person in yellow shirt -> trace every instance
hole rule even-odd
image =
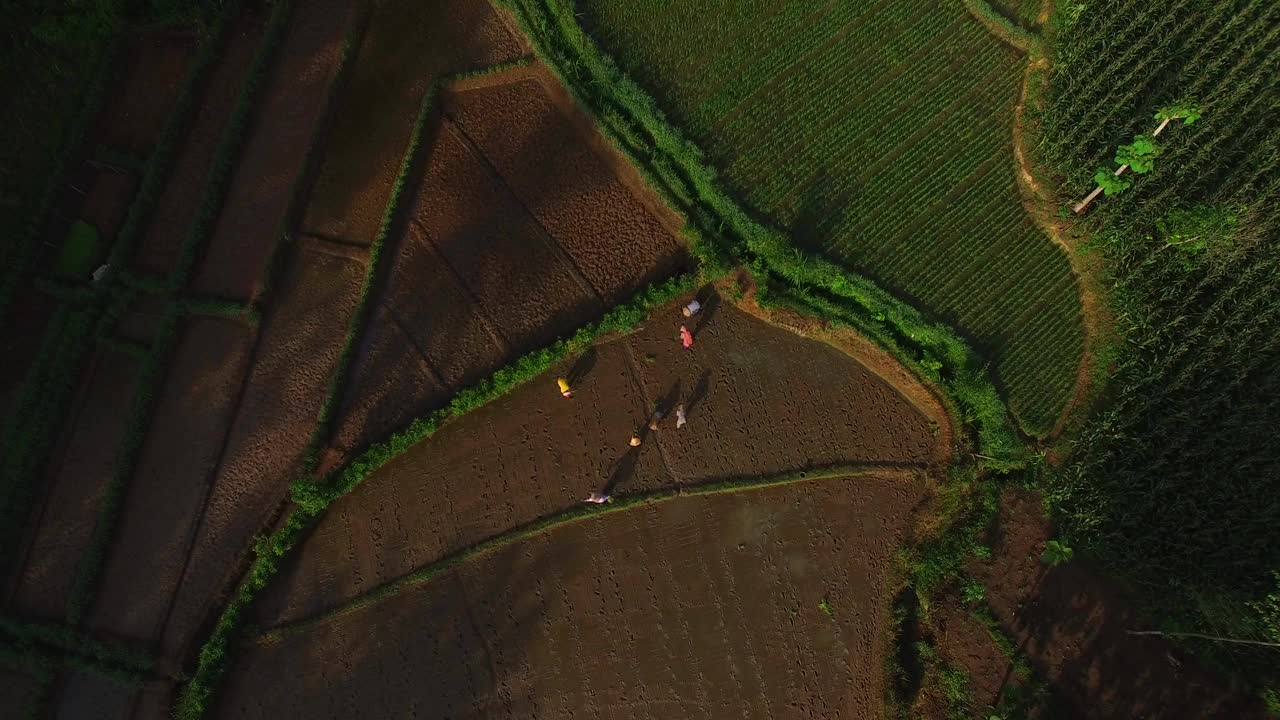
[[[566,398],[572,398],[572,392],[569,384],[566,378],[560,376],[557,380],[557,384],[562,395]]]

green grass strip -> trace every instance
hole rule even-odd
[[[154,666],[153,658],[130,648],[104,642],[86,634],[80,633],[67,626],[19,619],[0,613],[0,633],[7,636],[16,643],[42,645],[62,653],[78,656],[88,663],[93,663],[140,675],[150,672]]]
[[[1038,35],[1028,31],[994,8],[985,0],[963,0],[963,3],[970,14],[982,24],[988,31],[1005,42],[1029,55],[1033,59],[1044,56],[1045,52],[1044,42]]]
[[[664,488],[641,493],[616,496],[608,504],[579,504],[477,543],[359,596],[344,604],[307,619],[274,628],[259,635],[255,640],[264,643],[271,643],[297,634],[315,626],[375,605],[404,591],[430,582],[452,569],[493,553],[508,546],[575,523],[622,511],[664,503],[680,497],[707,496],[778,487],[800,482],[850,477],[884,471],[883,467],[872,465],[845,464],[812,468],[765,476],[725,478],[682,488]]]

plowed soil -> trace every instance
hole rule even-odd
[[[79,563],[97,524],[105,491],[114,472],[127,429],[126,419],[136,392],[140,362],[131,356],[107,350],[96,354],[82,377],[77,411],[70,415],[61,445],[60,458],[50,466],[51,484],[36,526],[12,602],[17,611],[42,618],[62,619],[76,578]]]
[[[989,540],[994,554],[991,562],[974,562],[969,571],[988,588],[987,600],[997,620],[1029,659],[1035,676],[1047,682],[1051,693],[1045,704],[1055,711],[1054,717],[1085,717],[1118,720],[1132,718],[1266,718],[1258,701],[1237,693],[1172,644],[1159,638],[1129,636],[1125,629],[1147,629],[1116,586],[1080,559],[1051,569],[1038,560],[1053,531],[1044,518],[1038,495],[1010,490],[1002,500],[998,523]],[[981,628],[965,627],[974,622],[953,607],[947,613],[940,647],[946,655],[975,674],[989,674],[975,686],[975,701],[993,705],[1003,688],[1007,665],[994,647]]]
[[[187,326],[155,412],[138,466],[126,494],[117,535],[108,556],[99,594],[90,618],[91,627],[150,646],[163,621],[184,567],[191,532],[200,515],[211,476],[217,462],[247,364],[251,338],[250,330],[237,322],[213,318],[193,318]]]
[[[729,495],[691,497],[573,524],[516,544],[387,600],[274,643],[246,650],[229,676],[215,715],[225,718],[411,716],[429,718],[534,717],[667,718],[878,718],[883,704],[880,685],[889,619],[886,570],[922,487],[905,472],[884,475],[821,481]]]
[[[115,76],[107,87],[111,89],[91,133],[93,144],[107,146],[143,159],[148,156],[175,107],[196,54],[197,45],[194,37],[179,35],[150,35],[129,39],[115,63]]]
[[[836,349],[778,329],[726,305],[707,310],[693,351],[682,350],[676,335],[681,319],[676,307],[665,308],[636,335],[603,345],[580,362],[557,369],[442,430],[371,477],[361,487],[333,505],[258,604],[258,620],[265,626],[313,615],[470,544],[570,506],[604,485],[624,492],[738,476],[751,476],[845,463],[924,468],[930,460],[935,440],[923,415],[876,376]],[[669,409],[683,400],[690,424],[677,431],[670,418],[637,449],[627,447],[633,431],[643,426],[659,400]],[[574,378],[575,397],[568,401],[558,394],[554,379],[560,374]]]
[[[502,75],[506,84],[450,93],[444,105],[447,118],[460,128],[502,178],[505,184],[548,234],[557,240],[596,293],[612,306],[625,301],[639,288],[677,273],[687,265],[679,237],[681,224],[665,209],[632,168],[604,140],[555,79],[540,64]]]
[[[555,81],[535,66],[462,81],[441,100],[443,110],[431,135],[423,183],[407,214],[411,221],[395,244],[397,253],[378,314],[358,360],[334,443],[346,454],[382,438],[433,408],[444,398],[526,352],[536,349],[596,318],[649,283],[690,267],[674,218],[581,117],[571,101],[553,89]]]
[[[376,4],[339,105],[332,130],[326,139],[324,159],[301,227],[305,232],[362,245],[374,242],[426,91],[441,75],[473,70],[513,60],[528,53],[522,38],[508,28],[490,3],[483,0],[392,0]]]
[[[163,648],[169,656],[178,658],[209,611],[232,582],[255,534],[262,531],[287,496],[289,483],[302,471],[302,461],[325,401],[364,276],[364,266],[348,258],[295,246],[286,261],[288,266],[264,324],[241,400],[201,516],[184,575],[163,635]]]
[[[290,202],[310,151],[340,62],[343,42],[354,14],[356,0],[314,0],[294,5],[286,34],[264,88],[253,129],[249,135],[206,253],[192,285],[199,294],[243,300],[256,297],[263,287],[268,264],[282,232]]]
[[[95,673],[79,671],[69,673],[62,679],[60,697],[53,716],[59,720],[129,720],[132,716],[138,690],[117,684]]]
[[[202,204],[207,180],[223,135],[236,109],[236,104],[262,39],[264,29],[262,18],[250,16],[236,20],[228,32],[218,58],[195,99],[193,119],[142,240],[135,252],[135,262],[144,269],[160,274],[167,274],[174,270],[183,244]]]

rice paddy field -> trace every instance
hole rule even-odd
[[[930,313],[958,327],[989,361],[1022,427],[1031,434],[1046,434],[1066,404],[1075,385],[1084,339],[1078,288],[1064,253],[1038,230],[1022,207],[1016,186],[1011,141],[1013,110],[1028,59],[987,31],[958,1],[908,0],[899,2],[735,3],[711,13],[699,2],[619,2],[578,0],[575,7],[585,28],[633,79],[650,92],[671,121],[700,146],[731,188],[750,208],[791,232],[795,241],[863,272]]]

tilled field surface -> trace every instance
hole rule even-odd
[[[413,716],[422,718],[541,717],[656,718],[868,718],[881,716],[883,661],[890,618],[887,577],[893,551],[924,488],[906,472],[885,471],[847,479],[817,481],[735,494],[689,497],[579,522],[509,546],[381,602],[278,640],[246,648],[224,687],[216,716],[224,718]]]
[[[343,454],[357,450],[401,427],[464,387],[522,354],[541,347],[595,319],[648,284],[690,267],[690,260],[678,235],[678,222],[585,120],[544,69],[537,65],[461,81],[441,94],[439,111],[432,115],[421,183],[408,205],[403,233],[391,241],[395,254],[372,326],[357,363],[334,444]]]
[[[841,351],[772,326],[727,305],[709,300],[694,349],[685,351],[676,339],[681,318],[676,307],[664,308],[637,334],[605,344],[572,365],[554,371],[444,429],[377,472],[355,491],[334,504],[258,604],[258,621],[265,626],[301,619],[341,603],[466,546],[576,504],[591,491],[609,487],[615,492],[630,492],[732,477],[755,476],[843,464],[872,464],[887,467],[925,467],[931,459],[935,440],[925,416],[876,376]],[[554,383],[558,373],[574,379],[574,399],[561,398]],[[650,413],[661,402],[668,416],[656,432],[646,429]],[[676,430],[671,408],[683,401],[690,423]],[[644,444],[631,449],[627,441],[638,429]]]

